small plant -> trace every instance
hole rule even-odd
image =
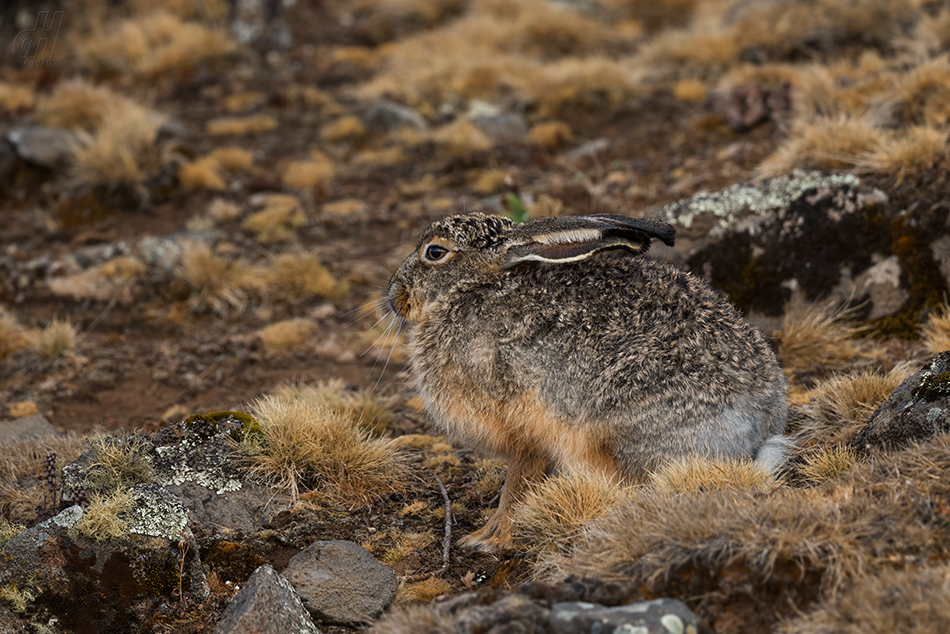
[[[243,220],[242,227],[256,235],[258,240],[266,243],[287,240],[294,235],[295,230],[305,225],[308,221],[299,199],[293,196],[283,195],[273,195],[264,200],[264,208],[252,214]]]
[[[132,509],[135,494],[129,490],[115,490],[107,494],[95,494],[90,496],[89,503],[84,509],[82,515],[73,526],[73,530],[80,535],[91,538],[98,542],[127,537],[131,521],[128,514]]]
[[[698,457],[669,463],[652,475],[653,482],[659,488],[673,492],[687,492],[691,493],[714,490],[772,490],[779,485],[775,475],[753,460],[712,460]]]
[[[26,529],[25,525],[11,522],[0,516],[0,549],[8,542]]]
[[[106,437],[93,440],[90,444],[91,458],[86,468],[83,488],[90,494],[109,495],[114,492],[127,490],[139,484],[152,482],[155,476],[149,452],[151,448],[150,442],[145,437],[134,435],[124,437]]]
[[[934,355],[946,350],[950,350],[950,306],[943,304],[943,305],[929,315],[927,322],[922,329],[921,335],[925,346],[928,351]]]
[[[75,328],[69,321],[56,318],[49,323],[45,328],[29,330],[26,335],[29,347],[39,354],[42,358],[50,360],[58,357],[75,346],[77,338],[77,333]]]
[[[513,193],[507,193],[503,199],[503,203],[507,211],[506,215],[516,223],[522,223],[528,221],[528,211],[517,195]]]
[[[265,348],[270,351],[282,351],[300,349],[304,348],[308,343],[313,343],[313,334],[318,324],[312,320],[300,318],[295,318],[274,323],[262,329],[259,333]]]
[[[289,302],[303,301],[314,297],[335,298],[345,295],[349,289],[346,282],[336,280],[315,254],[304,252],[287,252],[272,256],[265,271],[266,289],[271,299]]]
[[[816,484],[832,479],[843,473],[851,470],[857,463],[857,456],[853,449],[845,445],[836,445],[832,447],[820,449],[806,456],[805,462],[800,468],[799,472],[807,481]]]
[[[0,309],[0,359],[4,358],[16,351],[28,345],[29,342],[25,330],[20,324],[18,320],[12,314]]]
[[[808,371],[817,368],[831,369],[841,367],[860,353],[854,341],[857,328],[847,322],[852,312],[831,304],[806,304],[802,302],[794,302],[787,307],[779,336],[780,348],[780,358],[785,369],[790,371],[801,370]]]
[[[244,117],[223,117],[209,121],[207,125],[207,133],[213,136],[242,136],[270,131],[276,129],[278,124],[277,120],[267,115],[252,115]]]
[[[252,295],[261,290],[262,280],[258,272],[240,259],[230,259],[214,254],[208,244],[188,242],[185,246],[178,274],[192,288],[193,294],[189,302],[193,309],[198,310],[208,309],[219,314],[231,309],[240,311],[244,308]]]
[[[0,588],[0,601],[9,605],[14,612],[21,613],[25,612],[28,606],[37,599],[40,593],[31,589],[21,589],[11,584]]]

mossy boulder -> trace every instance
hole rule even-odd
[[[938,261],[947,231],[947,212],[940,208],[903,211],[882,191],[869,186],[853,175],[798,172],[748,185],[737,185],[719,192],[701,194],[662,208],[656,215],[678,226],[678,245],[689,267],[727,295],[740,309],[778,317],[795,293],[809,301],[830,298],[862,305],[863,315],[885,334],[914,337],[921,310],[934,305],[948,288],[949,268],[945,277]]]
[[[888,399],[877,408],[863,429],[857,434],[851,444],[858,450],[899,448],[937,434],[950,432],[950,350],[941,353],[916,373],[901,383]]]

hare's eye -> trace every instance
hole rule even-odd
[[[444,258],[449,253],[448,249],[440,245],[432,244],[425,249],[424,256],[427,261],[438,261]]]

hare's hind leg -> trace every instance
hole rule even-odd
[[[536,454],[520,451],[511,455],[505,480],[498,508],[486,524],[480,529],[459,540],[459,545],[465,547],[486,552],[496,552],[511,548],[512,538],[510,514],[513,503],[519,498],[526,482],[538,479],[546,473],[548,466],[548,460]]]

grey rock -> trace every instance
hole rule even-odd
[[[518,143],[523,141],[530,130],[527,121],[521,114],[509,112],[500,112],[496,114],[488,114],[471,117],[471,122],[491,139],[497,142],[508,143]]]
[[[568,163],[572,163],[584,158],[595,156],[596,154],[605,150],[611,145],[609,139],[599,138],[584,143],[563,155],[563,160]]]
[[[72,154],[77,141],[75,133],[67,129],[35,126],[23,126],[13,129],[8,133],[7,138],[21,158],[29,163],[50,169],[60,169],[67,164]]]
[[[56,435],[60,433],[41,413],[9,420],[0,421],[0,437],[7,441],[12,441],[41,438],[45,436]]]
[[[680,601],[672,599],[659,599],[651,601],[615,607],[607,607],[596,604],[581,602],[555,603],[551,608],[548,632],[552,634],[578,634],[582,632],[601,632],[605,634],[697,634],[699,630],[698,617]]]
[[[269,517],[265,512],[267,500],[272,496],[264,487],[250,483],[245,483],[240,490],[220,493],[205,486],[192,482],[184,482],[179,485],[167,485],[167,489],[178,497],[191,513],[191,520],[206,527],[249,533],[262,527]]]
[[[414,109],[385,99],[380,99],[371,104],[367,109],[364,118],[365,124],[372,129],[391,131],[403,127],[408,127],[420,130],[428,129],[428,123],[424,117]]]
[[[314,616],[328,622],[347,625],[357,625],[369,623],[381,614],[391,603],[398,588],[398,582],[392,570],[378,561],[365,549],[353,542],[341,540],[316,541],[292,558],[283,574],[301,597],[305,606]]]
[[[16,615],[4,606],[0,605],[0,634],[28,634],[37,631],[27,627],[26,623],[21,621]]]
[[[879,405],[866,424],[851,442],[854,449],[865,450],[873,448],[886,449],[900,448],[914,441],[926,439],[938,433],[950,433],[950,350],[939,354],[920,370],[900,384],[886,401]]]
[[[869,312],[877,318],[904,308],[908,289],[892,283],[907,284],[900,260],[891,259],[895,238],[894,219],[899,211],[890,207],[888,198],[882,191],[866,186],[856,176],[797,171],[792,174],[746,185],[736,185],[720,192],[704,193],[663,207],[656,214],[677,227],[677,250],[685,253],[689,268],[708,276],[713,286],[726,292],[739,309],[773,316],[782,314],[787,303],[795,296],[811,302],[821,298],[862,301],[869,300]]]
[[[256,569],[246,583],[231,600],[215,630],[215,634],[297,634],[320,633],[290,583],[268,563]]]

